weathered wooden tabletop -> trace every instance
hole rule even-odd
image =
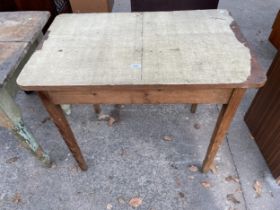
[[[49,113],[67,145],[82,170],[87,170],[87,165],[70,127],[59,105],[65,104],[165,104],[190,103],[194,104],[207,103],[223,103],[202,167],[203,172],[208,172],[213,165],[214,159],[247,88],[263,86],[266,78],[258,66],[255,58],[228,11],[224,10],[204,10],[202,11],[162,12],[144,13],[86,14],[68,14],[57,17],[51,27],[48,35],[41,48],[37,50],[24,68],[17,81],[23,89],[37,91],[46,109]]]
[[[244,84],[238,86],[257,86],[265,81],[265,78],[257,80],[251,80],[249,85],[247,80],[253,74],[251,61],[252,57],[249,48],[242,43],[232,28],[233,19],[227,10],[200,10],[195,11],[165,12],[137,13],[93,14],[66,14],[58,16],[50,28],[50,32],[41,49],[36,52],[29,61],[18,78],[18,84],[25,90],[46,90],[51,87],[58,87],[120,85],[191,85]]]
[[[42,29],[45,25],[49,17],[49,12],[46,12],[31,11],[27,12],[1,12],[0,15],[0,41],[9,42],[30,42],[34,41]]]
[[[4,83],[14,72],[21,61],[25,56],[31,44],[37,39],[49,17],[49,12],[0,12],[0,88]]]

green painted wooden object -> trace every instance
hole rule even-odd
[[[16,84],[16,80],[23,67],[37,47],[43,36],[42,29],[46,23],[49,17],[49,12],[12,12],[14,13],[5,12],[0,14],[0,23],[1,21],[0,30],[0,126],[9,129],[26,148],[47,166],[51,165],[50,159],[47,153],[42,148],[28,129],[24,123],[19,106],[15,103],[14,98],[18,90],[18,86]]]

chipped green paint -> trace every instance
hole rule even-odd
[[[47,166],[51,166],[51,162],[49,156],[43,150],[40,146],[36,141],[32,134],[29,132],[23,122],[20,110],[16,103],[14,102],[13,98],[9,93],[5,88],[0,88],[0,126],[8,129],[12,131],[14,134],[20,141],[28,149],[40,160]]]
[[[23,122],[21,120],[20,122],[16,124],[14,128],[12,130],[13,132],[21,141],[23,143],[27,146],[26,148],[30,149],[35,156],[45,164],[48,166],[51,166],[51,162],[49,157],[42,149],[33,136],[27,129]]]
[[[11,65],[5,66],[6,65],[1,65],[6,71],[1,81],[0,86],[0,126],[11,130],[18,140],[40,160],[48,166],[51,166],[51,162],[48,154],[44,152],[40,145],[38,144],[33,136],[27,129],[23,122],[21,112],[17,104],[15,103],[14,98],[18,90],[18,87],[16,83],[16,80],[23,67],[36,49],[43,37],[43,33],[41,31],[47,20],[50,14],[46,13],[40,12],[34,16],[34,25],[30,25],[29,30],[25,31],[24,30],[24,34],[16,34],[17,38],[21,39],[21,44],[15,45],[25,47],[25,51],[19,51],[21,55],[19,57],[12,54],[2,58],[1,61],[5,64],[7,59]],[[6,43],[8,46],[9,36],[6,34],[3,35],[7,38]],[[10,27],[7,27],[8,33],[9,34]],[[15,44],[14,41],[10,40],[12,44]],[[14,17],[18,16],[16,13]],[[33,16],[33,13],[29,15]],[[31,34],[30,31],[34,31]],[[26,36],[28,31],[28,37]]]

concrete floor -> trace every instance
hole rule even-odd
[[[36,95],[26,95],[20,91],[16,99],[22,108],[25,121],[41,144],[50,154],[55,163],[51,169],[45,168],[28,153],[22,147],[8,131],[0,128],[0,209],[50,210],[89,209],[95,210],[110,209],[126,210],[133,209],[128,203],[132,197],[140,197],[144,202],[136,209],[147,210],[204,209],[208,210],[241,209],[256,210],[254,209],[276,210],[280,209],[280,188],[275,182],[263,158],[243,121],[243,117],[256,91],[249,90],[237,114],[226,139],[216,159],[218,169],[216,174],[203,174],[199,172],[192,172],[187,168],[191,165],[201,166],[217,116],[219,107],[214,105],[200,105],[197,114],[189,114],[190,105],[138,106],[125,106],[121,112],[121,122],[112,127],[108,127],[106,122],[98,121],[90,106],[74,106],[69,120],[78,140],[89,166],[89,170],[85,172],[80,172],[73,159]],[[268,68],[276,51],[267,40],[276,13],[280,7],[280,0],[220,0],[219,7],[228,9],[236,20],[245,36],[254,48],[264,69]],[[130,6],[127,0],[116,0],[114,11],[130,11]],[[256,197],[253,185],[256,180],[262,183],[263,189],[260,197]],[[240,181],[236,183],[224,180],[228,175],[237,176]],[[235,204],[227,199],[227,194],[233,194],[240,203]],[[164,135],[173,136],[174,140],[170,142],[161,140]],[[200,184],[204,181],[210,182],[211,187],[207,189]],[[106,106],[105,111],[109,112],[111,106]],[[8,160],[15,157],[14,162]]]

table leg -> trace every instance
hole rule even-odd
[[[73,133],[61,108],[60,105],[56,105],[54,104],[49,100],[48,93],[43,92],[39,92],[38,94],[42,101],[45,107],[62,136],[69,149],[73,155],[78,164],[81,169],[85,171],[88,168],[80,149],[77,143]]]
[[[224,104],[221,110],[210,142],[206,156],[203,163],[202,170],[205,173],[209,171],[211,167],[217,152],[222,142],[231,123],[237,109],[245,93],[246,89],[234,89],[231,97],[228,103],[229,104]]]
[[[199,105],[195,104],[192,104],[191,107],[191,113],[196,113],[197,107]]]
[[[94,104],[93,107],[94,105],[94,110],[97,115],[98,115],[102,112],[101,108],[99,104]]]
[[[22,119],[22,116],[19,108],[14,101],[10,94],[4,89],[3,88],[0,92],[0,126],[8,129],[12,131],[12,132],[23,145],[24,146],[28,149],[40,160],[47,166],[51,166],[51,162],[49,156],[45,153],[41,147],[37,142],[33,136],[28,130],[25,125]]]

